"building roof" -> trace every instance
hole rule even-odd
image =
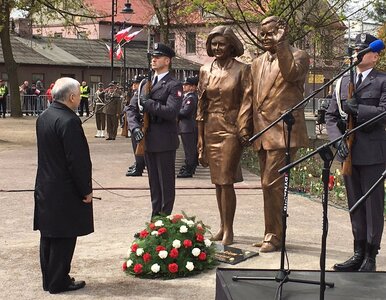
[[[108,52],[105,41],[99,40],[70,39],[60,38],[35,38],[29,39],[11,35],[11,41],[14,58],[18,64],[58,65],[65,66],[109,67],[111,63],[108,56]],[[148,64],[147,59],[146,43],[142,42],[131,41],[126,48],[126,66],[129,68],[146,68]],[[173,68],[177,70],[198,70],[201,65],[179,57],[173,58]],[[123,60],[119,61],[115,59],[114,63],[117,68],[123,66]],[[0,63],[4,63],[4,59],[2,51],[0,51]]]
[[[128,1],[126,0],[116,0],[117,4],[116,9],[117,13],[114,18],[116,23],[121,22],[128,21],[132,24],[141,25],[147,25],[153,16],[154,15],[154,11],[153,7],[148,0],[130,0],[131,6],[133,10],[133,14],[127,14],[121,13],[125,6]],[[106,15],[106,17],[99,20],[102,21],[111,22],[112,1],[103,0],[85,0],[85,3],[87,3],[97,12],[101,15]]]

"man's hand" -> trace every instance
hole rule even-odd
[[[345,139],[344,139],[336,141],[333,145],[335,149],[336,147],[338,155],[342,160],[345,160],[349,153],[349,151],[347,143]]]
[[[240,136],[239,139],[240,142],[243,147],[247,147],[251,145],[251,143],[249,141],[249,136],[247,135],[242,135],[244,136]]]
[[[149,100],[149,96],[147,95],[141,95],[140,98],[140,105],[144,107],[145,107],[146,102]]]
[[[355,97],[350,100],[346,100],[342,101],[342,108],[345,113],[352,115],[357,115],[358,113],[358,103]]]
[[[277,44],[278,43],[285,40],[287,38],[288,30],[288,26],[284,20],[279,20],[277,23],[277,32],[274,36],[274,40]]]
[[[83,200],[84,203],[91,203],[92,201],[92,199],[93,193],[89,193],[91,194],[86,195],[84,199]]]
[[[144,137],[144,135],[140,128],[135,128],[132,133],[134,138],[136,142],[140,142]]]

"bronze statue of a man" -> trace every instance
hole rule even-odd
[[[246,98],[244,99],[239,122],[248,128],[248,119],[253,118],[254,133],[260,132],[277,119],[286,111],[294,106],[303,99],[304,85],[309,66],[309,57],[306,52],[290,46],[288,39],[288,26],[283,20],[276,16],[266,17],[262,22],[260,35],[263,47],[266,52],[255,59],[252,64],[250,81],[251,87]],[[272,252],[280,249],[282,242],[282,215],[284,184],[284,177],[277,172],[285,164],[286,140],[287,134],[285,123],[279,122],[256,140],[253,145],[254,149],[258,154],[260,166],[264,203],[265,227],[265,234],[263,242],[254,245],[261,246],[260,252]],[[293,158],[298,148],[306,146],[308,141],[303,108],[293,112],[295,123],[292,128],[290,147],[290,154]]]
[[[209,165],[212,183],[216,185],[216,195],[221,222],[219,231],[211,239],[221,241],[225,245],[233,244],[233,223],[236,207],[236,197],[233,183],[242,181],[240,162],[242,150],[243,136],[239,130],[238,117],[239,111],[245,90],[246,80],[249,69],[247,65],[236,60],[235,57],[240,56],[244,53],[243,45],[229,26],[217,26],[210,33],[207,39],[206,46],[208,55],[216,59],[212,62],[201,67],[199,76],[197,117],[198,125],[198,150],[200,163],[204,166]]]

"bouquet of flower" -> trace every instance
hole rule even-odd
[[[153,219],[151,223],[146,224],[146,228],[140,231],[138,238],[134,240],[129,249],[122,267],[124,272],[140,277],[149,278],[163,277],[170,278],[189,276],[214,267],[217,263],[214,256],[215,252],[215,247],[210,240],[203,238],[208,228],[200,221],[196,222],[194,217],[187,217],[184,213],[167,216],[158,216]]]

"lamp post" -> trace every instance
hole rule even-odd
[[[117,0],[112,0],[112,12],[111,23],[112,21],[111,28],[111,50],[112,54],[111,61],[111,81],[114,81],[114,46],[115,26],[115,20],[114,18],[117,13]],[[133,13],[133,9],[131,8],[131,4],[129,0],[125,3],[125,8],[120,12],[129,14]],[[125,62],[125,57],[124,60]]]

